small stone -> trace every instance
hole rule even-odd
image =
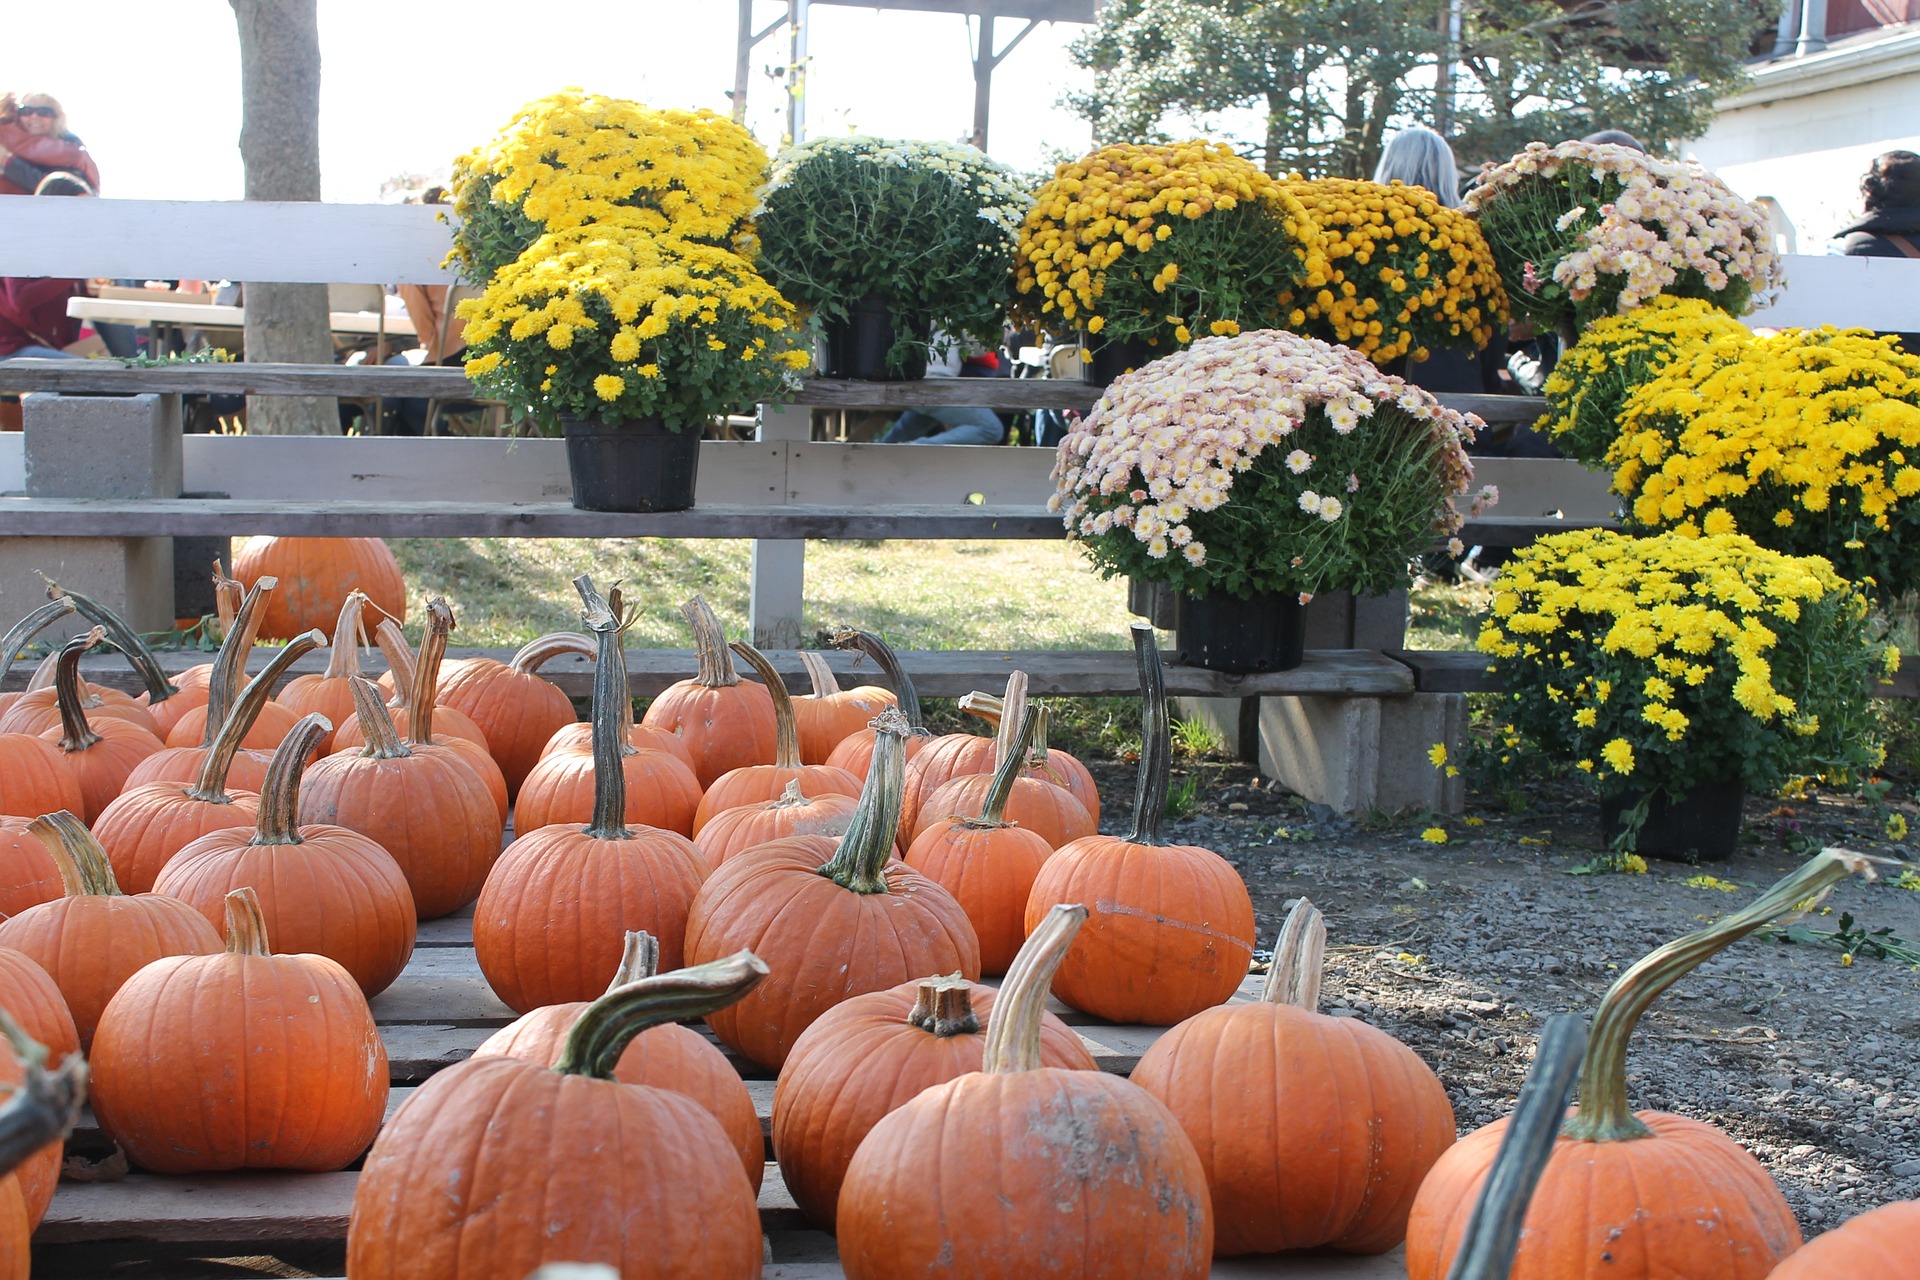
[[[1920,1176],[1920,1159],[1910,1159],[1894,1164],[1890,1171],[1895,1177],[1903,1177]]]
[[[1814,1154],[1817,1148],[1810,1144],[1799,1144],[1788,1149],[1788,1155],[1795,1157],[1804,1157]]]

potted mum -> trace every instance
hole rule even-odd
[[[1280,331],[1258,330],[1231,337],[1207,338],[1118,379],[1060,444],[1050,504],[1102,573],[1165,583],[1177,593],[1181,660],[1191,665],[1238,671],[1286,669],[1301,662],[1300,606],[1321,589],[1379,593],[1405,585],[1411,557],[1462,523],[1451,499],[1467,493],[1474,472],[1464,450],[1478,420],[1441,407],[1428,392],[1386,375],[1354,350]]]
[[[1542,327],[1559,330],[1570,347],[1579,326],[1602,315],[1627,312],[1660,294],[1702,298],[1733,315],[1745,314],[1754,294],[1773,288],[1782,277],[1765,216],[1700,166],[1661,160],[1628,147],[1572,141],[1551,147],[1538,142],[1490,171],[1465,195],[1465,205],[1480,223],[1516,313]]]
[[[1743,792],[1771,793],[1795,775],[1856,776],[1881,761],[1867,696],[1871,683],[1898,666],[1898,650],[1870,639],[1865,598],[1820,558],[1786,556],[1736,534],[1639,536],[1585,529],[1538,539],[1505,564],[1477,644],[1507,684],[1511,725],[1550,756],[1574,761],[1596,788],[1615,855],[1726,858],[1737,844]]]
[[[1014,243],[1028,194],[1013,172],[970,146],[849,137],[814,140],[780,152],[755,215],[761,270],[786,298],[817,316],[825,335],[826,376],[874,380],[924,377],[930,344],[969,334],[995,349],[1001,341]]]
[[[1283,326],[1292,308],[1281,301],[1285,294],[1325,288],[1330,278],[1319,229],[1299,199],[1285,185],[1219,143],[1196,141],[1168,145],[1114,144],[1059,168],[1037,195],[1021,227],[1015,269],[1018,309],[1039,326],[1083,331],[1089,347],[1088,380],[1103,386],[1120,373],[1201,338]]]

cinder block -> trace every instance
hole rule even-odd
[[[142,499],[180,497],[183,485],[183,447],[179,396],[150,394],[121,397],[81,396],[35,393],[23,397],[26,492],[33,497]]]
[[[137,631],[171,631],[174,621],[172,539],[163,538],[132,539],[36,537],[0,539],[0,619],[15,620],[46,601],[45,583],[40,574],[85,593],[121,614]],[[88,624],[74,614],[41,632],[41,639],[61,639],[83,632]]]

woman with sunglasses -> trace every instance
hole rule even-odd
[[[44,93],[30,93],[17,98],[11,93],[0,95],[0,194],[33,194],[50,174],[60,171],[78,176],[96,193],[100,183],[98,168],[81,140],[68,131],[65,113],[56,99]]]

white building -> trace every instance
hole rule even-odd
[[[1825,252],[1833,233],[1860,217],[1859,182],[1873,156],[1892,149],[1920,150],[1920,0],[1789,0],[1773,55],[1752,65],[1752,85],[1718,103],[1720,113],[1706,135],[1684,149],[1747,198],[1772,203],[1782,249],[1812,254]]]

